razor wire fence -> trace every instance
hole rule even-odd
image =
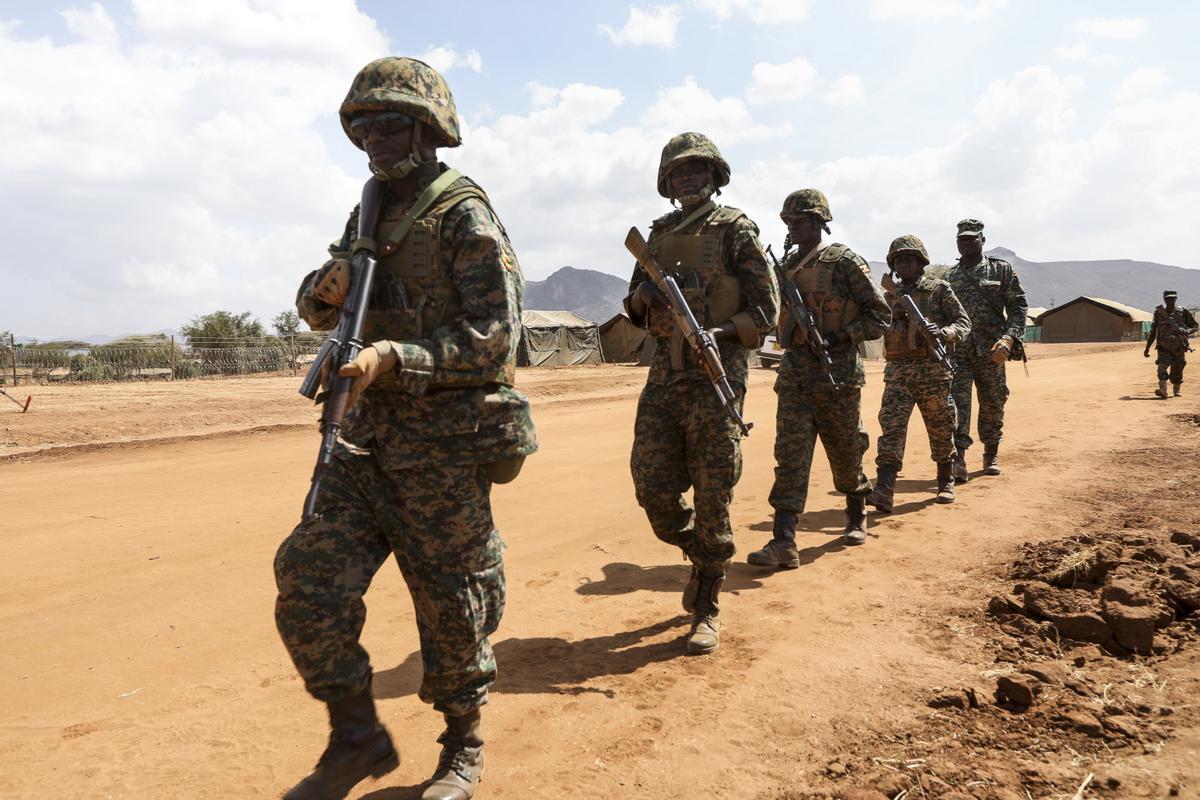
[[[305,333],[294,337],[218,338],[179,339],[172,337],[131,339],[105,344],[90,344],[79,342],[15,343],[15,337],[0,345],[0,385],[203,379],[253,375],[296,375],[309,367],[323,340],[323,334]]]

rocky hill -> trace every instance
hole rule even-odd
[[[622,310],[622,301],[627,292],[628,280],[599,271],[566,266],[561,268],[542,281],[526,281],[523,308],[531,310],[566,310],[597,323],[603,323]]]

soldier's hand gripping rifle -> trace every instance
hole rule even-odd
[[[795,284],[783,271],[780,262],[775,256],[769,244],[765,251],[771,258],[785,306],[796,325],[805,331],[808,347],[817,360],[823,374],[834,389],[841,389],[840,385],[832,374],[833,363],[829,350],[828,342],[824,338],[811,312],[805,304],[802,296]]]
[[[902,282],[896,286],[896,292],[899,296],[911,323],[916,326],[927,343],[934,358],[942,367],[949,371],[953,372],[953,366],[944,344],[941,339],[930,331],[931,324],[923,314],[910,294],[903,292]]]
[[[673,277],[662,270],[653,254],[649,252],[646,240],[635,226],[630,229],[625,241],[626,247],[653,281],[666,300],[668,308],[712,384],[729,417],[735,422],[743,435],[748,435],[754,423],[745,423],[735,405],[737,399],[723,367],[715,340],[709,332],[699,325]]]
[[[309,491],[305,500],[302,520],[308,521],[314,518],[321,473],[329,466],[348,405],[353,378],[339,375],[339,369],[354,359],[364,347],[362,332],[372,290],[376,263],[373,238],[386,186],[373,177],[364,184],[358,220],[357,239],[352,257],[350,290],[342,306],[338,323],[321,347],[299,390],[303,396],[324,403],[320,424],[322,440]],[[327,391],[319,398],[318,393],[326,376]]]

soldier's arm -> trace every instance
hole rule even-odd
[[[859,255],[848,255],[840,260],[838,266],[842,269],[850,289],[851,297],[859,307],[858,316],[843,327],[842,332],[849,336],[852,343],[857,344],[863,341],[876,339],[881,337],[891,322],[891,310],[880,287],[871,279],[868,265]]]
[[[938,321],[946,342],[963,341],[970,335],[971,323],[967,312],[949,284],[941,284],[939,295],[939,310],[941,317]]]
[[[312,292],[320,269],[310,272],[302,281],[296,295],[296,306],[298,314],[313,331],[330,331],[336,326],[340,312],[340,308],[324,302],[314,296]],[[322,265],[322,269],[338,258],[349,261],[351,254],[349,248],[356,235],[358,214],[358,205],[350,214],[341,239],[331,244],[328,249],[331,258]]]
[[[440,244],[451,260],[451,275],[462,305],[462,314],[456,318],[444,320],[439,327],[426,333],[427,338],[394,343],[398,357],[396,372],[402,388],[414,395],[423,395],[432,386],[455,388],[478,386],[491,382],[516,355],[520,328],[520,302],[524,284],[519,264],[499,224],[486,205],[472,197],[456,205],[444,217]]]
[[[750,348],[758,347],[762,337],[774,327],[778,318],[780,303],[779,287],[772,268],[758,238],[758,228],[753,222],[743,217],[734,222],[732,234],[731,256],[736,266],[743,293],[746,298],[746,308],[731,317],[739,341],[743,347]]]
[[[646,328],[649,307],[643,294],[638,291],[642,284],[649,280],[649,276],[639,264],[635,263],[627,294],[623,301],[623,306],[631,321],[637,326],[642,328]]]
[[[1023,338],[1028,307],[1028,303],[1025,292],[1020,283],[1018,274],[1009,266],[1009,279],[1005,288],[1004,303],[1007,315],[1007,322],[1004,335],[1011,336],[1015,341]]]
[[[1182,313],[1185,323],[1185,328],[1188,330],[1189,334],[1196,334],[1198,326],[1196,319],[1189,309],[1183,308]]]

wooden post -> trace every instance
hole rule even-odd
[[[11,362],[12,367],[13,383],[14,388],[17,384],[18,379],[17,376],[17,361],[15,343],[15,334],[10,334]]]
[[[298,353],[295,346],[295,342],[294,333],[289,336],[289,359],[293,378],[297,375],[297,367]]]
[[[170,375],[170,379],[172,382],[175,378],[176,357],[175,348],[175,336],[172,334],[170,341],[170,366],[171,370]]]

